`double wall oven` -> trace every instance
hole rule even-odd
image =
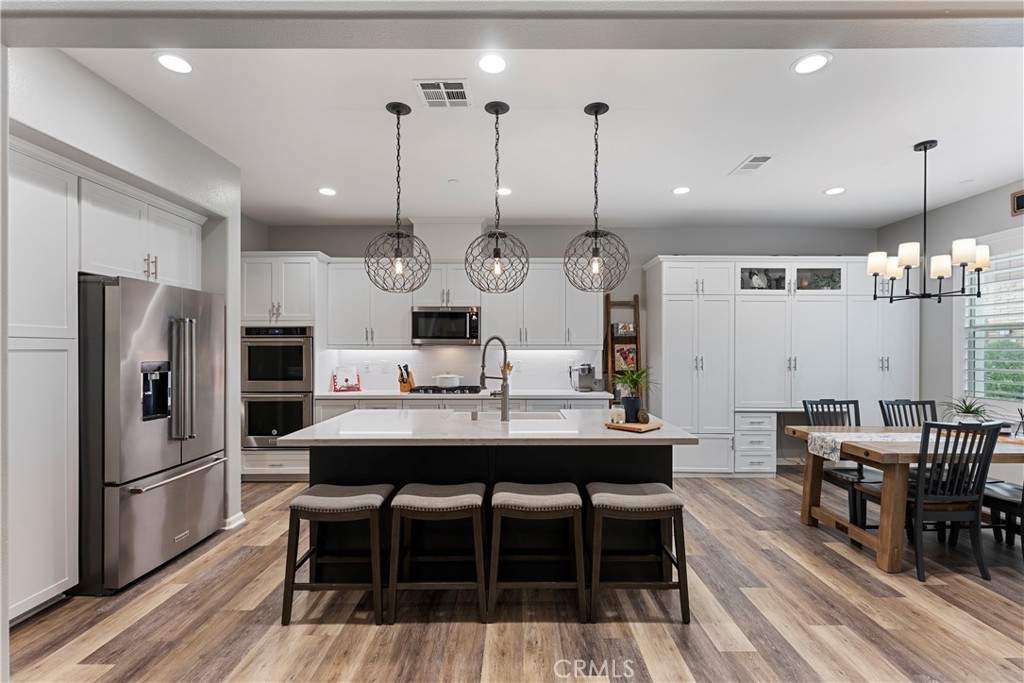
[[[312,327],[242,327],[242,448],[275,448],[279,437],[313,424],[313,370]]]

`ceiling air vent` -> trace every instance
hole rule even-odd
[[[470,100],[466,83],[462,80],[425,80],[416,82],[416,86],[421,98],[428,107],[435,108],[464,108],[469,106]]]
[[[745,176],[754,174],[754,172],[762,168],[773,157],[764,155],[755,155],[747,158],[731,171],[728,175],[739,176]]]

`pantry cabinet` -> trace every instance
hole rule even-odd
[[[896,306],[861,296],[849,298],[847,364],[848,384],[847,398],[859,400],[862,425],[882,425],[882,421],[878,401],[902,398],[916,399],[918,395],[918,335],[920,308],[915,302]]]
[[[202,217],[181,209],[174,212],[82,177],[80,181],[80,262],[82,271],[113,276],[124,276],[191,288],[199,288],[200,252]]]

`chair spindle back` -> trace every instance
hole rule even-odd
[[[932,400],[923,400],[897,399],[895,400],[880,400],[879,404],[885,426],[920,426],[927,422],[937,422],[937,416],[936,402]]]

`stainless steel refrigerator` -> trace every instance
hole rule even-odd
[[[80,430],[80,583],[75,593],[106,594],[121,588],[204,539],[220,527],[224,518],[224,380],[225,312],[223,296],[132,279],[81,274],[79,278]]]

